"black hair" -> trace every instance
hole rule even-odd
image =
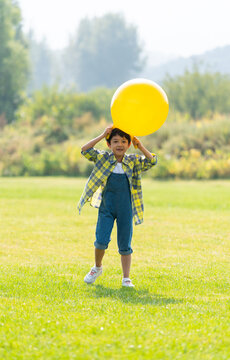
[[[112,130],[109,137],[108,137],[107,141],[110,145],[112,137],[116,136],[117,135],[121,136],[122,138],[124,137],[128,140],[128,144],[132,143],[131,142],[131,136],[128,134],[117,128],[116,128],[112,129]]]

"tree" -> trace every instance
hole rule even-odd
[[[22,93],[26,86],[27,82],[29,66],[27,46],[21,28],[21,15],[20,10],[15,1],[11,0],[0,0],[0,117],[4,117],[7,122],[12,122],[14,118],[14,113],[21,101]]]
[[[144,64],[144,60],[141,55],[142,50],[138,38],[136,26],[126,24],[124,17],[118,14],[108,14],[101,17],[96,17],[92,19],[85,18],[80,23],[76,36],[72,38],[68,47],[66,55],[66,68],[69,69],[69,81],[73,78],[82,91],[87,91],[96,87],[115,87],[134,76],[141,70]]]
[[[41,41],[36,41],[31,30],[28,35],[29,51],[30,56],[31,68],[30,79],[28,87],[29,93],[33,92],[35,90],[41,89],[45,85],[49,86],[53,85],[53,60],[52,51],[48,47],[45,39]]]
[[[229,75],[224,75],[217,73],[201,73],[196,65],[192,71],[186,71],[183,75],[172,78],[170,77],[166,78],[163,85],[168,95],[171,108],[182,113],[188,113],[194,120],[203,116],[208,116],[212,115],[216,112],[223,113],[230,113],[230,100],[229,96],[230,90],[230,79]]]

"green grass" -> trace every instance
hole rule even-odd
[[[104,260],[104,272],[94,285],[85,285],[83,278],[93,264],[95,226],[97,211],[88,205],[84,207],[81,216],[77,215],[76,206],[85,182],[81,179],[47,178],[1,178],[0,183],[0,263],[0,359],[48,359],[153,359],[230,360],[230,354],[230,204],[230,181],[197,182],[193,181],[163,182],[144,180],[145,222],[134,228],[132,272],[131,276],[136,289],[122,289],[120,257],[117,251],[115,228],[110,246]]]

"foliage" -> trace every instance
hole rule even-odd
[[[96,103],[100,109],[102,116],[106,118],[108,122],[112,122],[111,114],[110,109],[110,105],[112,97],[116,89],[111,89],[105,88],[101,87],[103,88],[98,88],[93,90],[88,93],[88,97],[96,102]]]
[[[165,80],[163,85],[169,97],[170,106],[175,110],[185,114],[189,114],[190,118],[197,119],[206,116],[211,116],[216,112],[224,114],[225,113],[230,113],[230,99],[229,95],[230,91],[230,75],[222,75],[218,73],[213,74],[208,72],[201,74],[196,66],[192,71],[187,71],[182,75],[174,78],[168,77]]]
[[[93,96],[91,97],[85,94],[80,94],[69,91],[60,91],[56,85],[52,87],[44,87],[39,91],[34,92],[32,96],[26,100],[24,104],[20,109],[17,114],[19,122],[33,123],[37,121],[42,121],[42,126],[44,122],[50,127],[50,120],[60,126],[65,126],[74,127],[75,119],[85,115],[87,113],[91,113],[95,120],[98,121],[103,114],[103,107],[98,105],[98,103]]]
[[[159,157],[159,161],[157,167],[151,173],[153,178],[183,178],[187,179],[192,178],[203,179],[230,178],[230,122],[228,117],[215,115],[217,116],[211,120],[205,119],[196,122],[192,121],[183,123],[174,123],[170,122],[165,124],[161,131],[150,136],[146,139],[146,146],[155,150]]]
[[[33,91],[40,89],[44,86],[51,86],[53,82],[53,53],[49,48],[45,40],[40,41],[36,41],[31,30],[27,36],[30,56],[31,69],[28,87],[29,94],[33,93]]]
[[[97,121],[89,113],[74,119],[74,123],[62,121],[59,125],[54,116],[42,114],[40,118],[32,122],[29,126],[19,122],[17,126],[5,127],[0,136],[0,175],[7,176],[32,175],[56,175],[79,176],[88,176],[92,168],[92,164],[85,160],[80,154],[80,148],[84,143],[100,134],[107,125],[104,119]],[[148,172],[146,176],[162,179],[171,178],[181,178],[188,179],[192,178],[203,179],[230,178],[230,125],[229,118],[217,116],[211,121],[204,120],[199,122],[175,123],[170,122],[164,125],[160,131],[142,139],[145,146],[158,155],[158,165]],[[106,145],[103,140],[97,147],[106,150]],[[129,152],[136,151],[132,148]]]
[[[102,131],[107,124],[104,118],[105,113],[107,113],[108,91],[96,91],[88,95],[84,94],[62,92],[56,87],[51,88],[44,88],[40,91],[36,91],[20,108],[17,113],[17,122],[13,125],[5,127],[0,133],[0,175],[6,176],[43,175],[64,175],[71,176],[88,175],[93,165],[86,163],[80,153],[80,146],[78,143],[87,132],[89,136],[95,137],[98,131]],[[100,94],[102,94],[102,100],[100,103]]]
[[[58,87],[46,88],[36,92],[24,102],[17,112],[17,120],[12,126],[6,126],[0,133],[0,176],[49,175],[88,176],[93,166],[79,154],[82,145],[102,132],[111,121],[111,117],[109,111],[111,98],[114,90],[99,88],[86,94],[62,91]],[[168,119],[158,132],[141,139],[146,147],[158,155],[158,165],[144,175],[154,178],[164,179],[168,178],[201,179],[230,178],[230,126],[229,115],[212,114],[212,117],[205,117],[193,120],[186,114],[174,112],[171,107]],[[106,142],[102,141],[96,147],[106,149]],[[128,152],[137,151],[132,148]]]
[[[119,85],[123,82],[139,72],[143,65],[143,60],[141,57],[141,46],[138,39],[137,30],[135,26],[127,24],[123,16],[118,14],[107,14],[103,16],[91,19],[85,18],[80,23],[76,36],[72,38],[65,56],[66,67],[69,71],[69,80],[73,79],[82,91],[87,91],[93,88],[103,86],[111,88]]]
[[[14,112],[18,107],[22,100],[23,91],[25,90],[28,76],[28,71],[29,67],[27,46],[24,39],[21,29],[21,14],[18,6],[13,0],[0,0],[0,80],[0,115],[3,123],[4,118],[6,123],[12,122],[14,118]]]

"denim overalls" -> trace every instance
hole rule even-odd
[[[118,250],[121,255],[128,255],[132,253],[131,242],[133,230],[133,221],[130,188],[128,179],[126,174],[111,173],[111,174],[108,178],[105,188],[102,194],[102,199],[98,214],[98,219],[96,229],[96,240],[94,244],[97,249],[107,249],[111,238],[110,238],[115,218],[117,223],[117,236]]]

